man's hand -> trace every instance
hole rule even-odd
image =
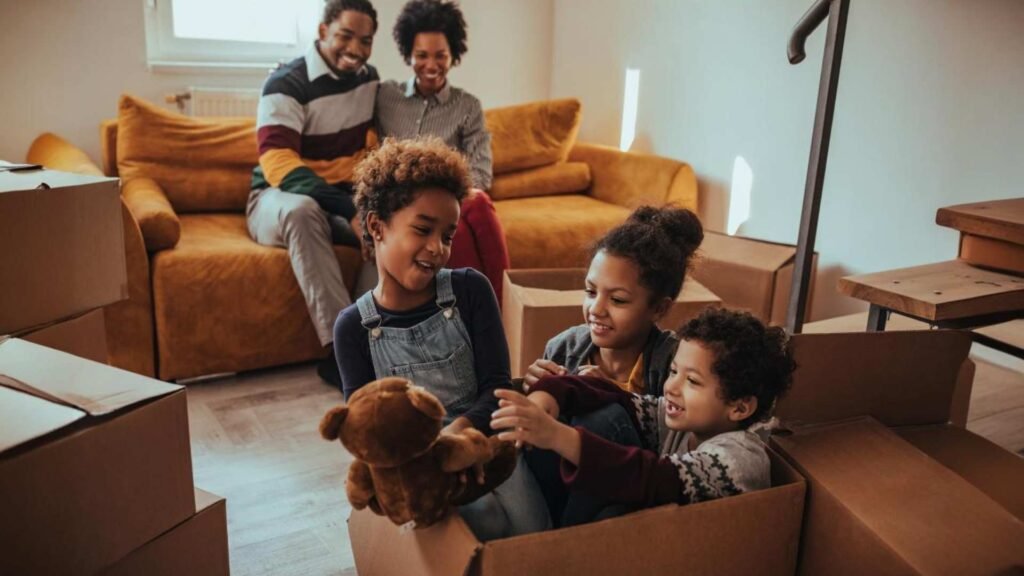
[[[523,377],[523,382],[524,390],[528,392],[530,388],[538,382],[543,377],[552,375],[556,376],[567,375],[567,369],[550,360],[544,359],[538,359],[527,368],[527,372]]]

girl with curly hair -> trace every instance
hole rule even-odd
[[[470,93],[450,84],[448,72],[460,63],[467,50],[466,23],[458,3],[450,0],[412,0],[405,4],[394,25],[393,36],[403,60],[412,68],[413,76],[405,81],[388,80],[380,84],[374,111],[380,137],[413,138],[422,135],[435,135],[465,156],[469,164],[472,189],[462,203],[463,212],[451,257],[453,266],[474,266],[485,274],[500,297],[503,273],[509,266],[509,256],[503,230],[487,191],[491,188],[492,178],[491,137],[486,128],[480,101]]]
[[[345,398],[374,379],[401,375],[428,390],[443,402],[449,419],[443,432],[456,432],[471,427],[490,435],[490,414],[498,408],[494,390],[510,386],[509,353],[497,301],[488,280],[474,269],[446,269],[460,213],[460,204],[470,186],[466,160],[436,137],[403,141],[388,139],[356,168],[356,201],[365,243],[375,256],[378,279],[376,286],[339,314],[334,330],[336,355]],[[491,494],[459,509],[479,539],[487,540],[542,530],[550,524],[546,507],[527,465],[519,465],[511,477]]]
[[[682,208],[644,206],[635,210],[624,223],[610,231],[593,245],[591,262],[585,281],[582,314],[584,323],[566,330],[549,341],[542,357],[531,365],[523,377],[528,390],[546,375],[582,375],[602,378],[629,392],[661,395],[678,342],[673,331],[659,329],[658,322],[666,314],[681,290],[690,261],[703,239],[703,227],[694,212]],[[528,454],[527,459],[542,487],[554,522],[560,525],[572,525],[590,521],[607,506],[605,500],[569,491],[559,479],[559,457],[552,452],[536,450]],[[611,404],[596,411],[575,415],[571,422],[610,442],[637,445],[639,440],[631,424],[629,414],[618,405]]]

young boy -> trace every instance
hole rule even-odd
[[[562,458],[561,473],[566,486],[621,504],[646,507],[675,502],[683,505],[770,487],[770,464],[764,444],[748,427],[769,417],[777,398],[789,387],[795,366],[784,330],[766,327],[749,314],[712,308],[680,329],[681,342],[673,359],[662,397],[633,395],[600,378],[572,376],[544,377],[532,387],[528,398],[509,390],[496,391],[501,406],[492,417],[491,428],[502,431],[498,437],[556,451]],[[613,403],[623,405],[633,416],[644,447],[621,446],[560,422],[557,418],[591,411]]]

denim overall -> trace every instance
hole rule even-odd
[[[439,398],[447,411],[446,424],[465,412],[476,400],[477,390],[473,351],[468,332],[459,314],[451,282],[451,269],[440,269],[436,279],[436,303],[440,309],[436,314],[410,328],[398,328],[381,326],[382,319],[373,300],[372,291],[364,294],[357,300],[362,325],[368,330],[371,355],[375,373],[378,378],[393,376],[405,378],[426,389]]]
[[[469,335],[458,311],[452,285],[450,269],[441,269],[436,276],[436,301],[440,311],[409,329],[381,326],[382,319],[373,300],[372,291],[363,294],[357,301],[362,325],[368,330],[370,349],[375,375],[379,378],[394,376],[405,378],[426,389],[439,398],[447,412],[445,423],[449,423],[470,408],[477,399],[477,381],[474,364],[474,353]],[[479,540],[484,541],[544,530],[550,527],[550,520],[545,502],[529,468],[521,457],[512,476],[490,494],[459,508],[461,515]]]

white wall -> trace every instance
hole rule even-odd
[[[852,0],[817,241],[822,267],[813,314],[817,318],[860,310],[863,305],[835,293],[836,279],[844,275],[933,262],[956,256],[957,233],[933,224],[936,208],[951,204],[1024,195],[1024,2],[1013,0]],[[582,139],[618,146],[625,67],[641,68],[637,137],[632,148],[688,161],[698,173],[703,201],[702,216],[709,229],[724,230],[734,159],[742,155],[753,171],[751,218],[738,232],[753,237],[796,243],[823,47],[824,25],[813,35],[804,64],[789,66],[785,46],[794,25],[811,0],[558,0],[555,5],[552,97],[579,96],[583,102]]]
[[[115,117],[118,96],[126,91],[162,104],[164,95],[181,91],[189,86],[260,87],[264,75],[187,75],[150,73],[147,68],[143,13],[144,0],[0,0],[3,28],[0,38],[0,84],[0,159],[22,161],[31,141],[42,131],[56,132],[85,149],[94,160],[99,160],[98,126],[102,119]],[[451,75],[453,83],[478,95],[486,108],[546,98],[550,92],[553,12],[552,0],[463,0],[463,9],[469,28],[469,53]],[[371,61],[385,78],[403,78],[412,75],[401,60],[391,36],[391,28],[404,0],[375,0],[380,24]]]

